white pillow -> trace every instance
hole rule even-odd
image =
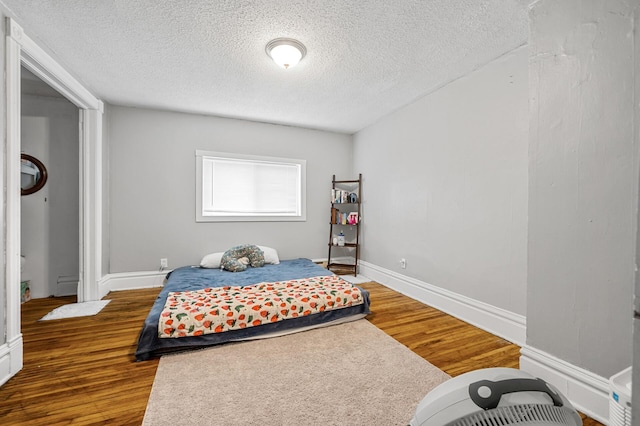
[[[265,264],[278,264],[280,263],[278,255],[277,250],[273,248],[262,246],[258,246],[264,253]]]
[[[203,258],[200,263],[200,266],[204,268],[220,268],[221,266],[221,257],[223,256],[224,252],[218,252],[216,253],[212,253],[205,256]]]

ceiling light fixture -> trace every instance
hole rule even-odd
[[[306,55],[306,47],[300,42],[294,39],[288,38],[277,38],[270,41],[266,46],[266,52],[274,61],[278,65],[286,69],[293,67]]]

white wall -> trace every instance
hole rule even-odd
[[[606,378],[631,364],[632,310],[638,190],[638,144],[634,137],[634,68],[633,17],[629,3],[592,0],[540,1],[534,5],[530,15],[531,35],[530,46],[531,101],[529,164],[529,247],[527,309],[527,345]]]
[[[33,155],[47,167],[48,179],[44,187],[38,192],[21,197],[21,237],[22,253],[26,258],[24,279],[31,279],[31,297],[36,298],[76,294],[79,271],[79,149],[78,108],[65,99],[58,98],[22,95],[21,149],[23,153]]]
[[[302,257],[317,258],[326,257],[329,230],[331,177],[333,173],[343,178],[351,178],[352,152],[352,138],[347,135],[232,119],[117,106],[109,106],[107,115],[109,140],[109,221],[110,273],[158,270],[160,258],[168,258],[170,268],[198,263],[204,254],[225,250],[237,244],[252,243],[274,247],[284,259]],[[303,159],[307,159],[307,222],[195,223],[195,153],[197,149]]]
[[[528,72],[527,68],[528,50],[522,47],[418,100],[354,135],[354,170],[363,172],[363,260],[407,276],[521,315],[525,314],[526,268],[527,155],[528,108],[527,103]],[[400,269],[399,258],[407,259],[407,269]]]

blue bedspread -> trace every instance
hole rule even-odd
[[[275,333],[327,322],[352,316],[370,313],[369,293],[365,290],[360,289],[366,303],[360,305],[306,316],[244,329],[200,336],[158,339],[158,321],[164,307],[169,292],[196,290],[210,287],[233,286],[240,286],[254,284],[261,282],[270,282],[331,275],[333,273],[307,259],[282,260],[278,265],[268,264],[260,268],[249,268],[245,271],[235,273],[218,269],[207,269],[194,266],[188,266],[175,269],[167,275],[167,282],[154,303],[145,321],[138,340],[138,346],[135,356],[138,361],[146,360],[165,353],[193,348],[198,348],[228,342],[253,338],[261,334]]]

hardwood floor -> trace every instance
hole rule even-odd
[[[0,425],[139,425],[142,421],[159,360],[135,362],[134,355],[137,339],[142,323],[159,291],[157,288],[112,292],[106,298],[112,300],[97,316],[38,322],[40,318],[56,307],[76,301],[74,297],[39,299],[22,304],[22,330],[24,338],[24,369],[0,388]],[[375,283],[361,285],[370,291],[373,311],[368,320],[433,364],[453,376],[476,369],[497,366],[518,367],[519,347]],[[583,423],[588,426],[601,424],[586,418]]]
[[[22,329],[24,341],[24,368],[0,389],[0,423],[4,425],[37,425],[92,424],[139,425],[142,420],[157,366],[158,360],[142,363],[136,363],[133,356],[140,327],[159,291],[158,288],[111,293],[105,298],[112,300],[97,316],[37,322],[40,318],[57,306],[74,302],[76,298],[53,298],[32,300],[22,305]]]

